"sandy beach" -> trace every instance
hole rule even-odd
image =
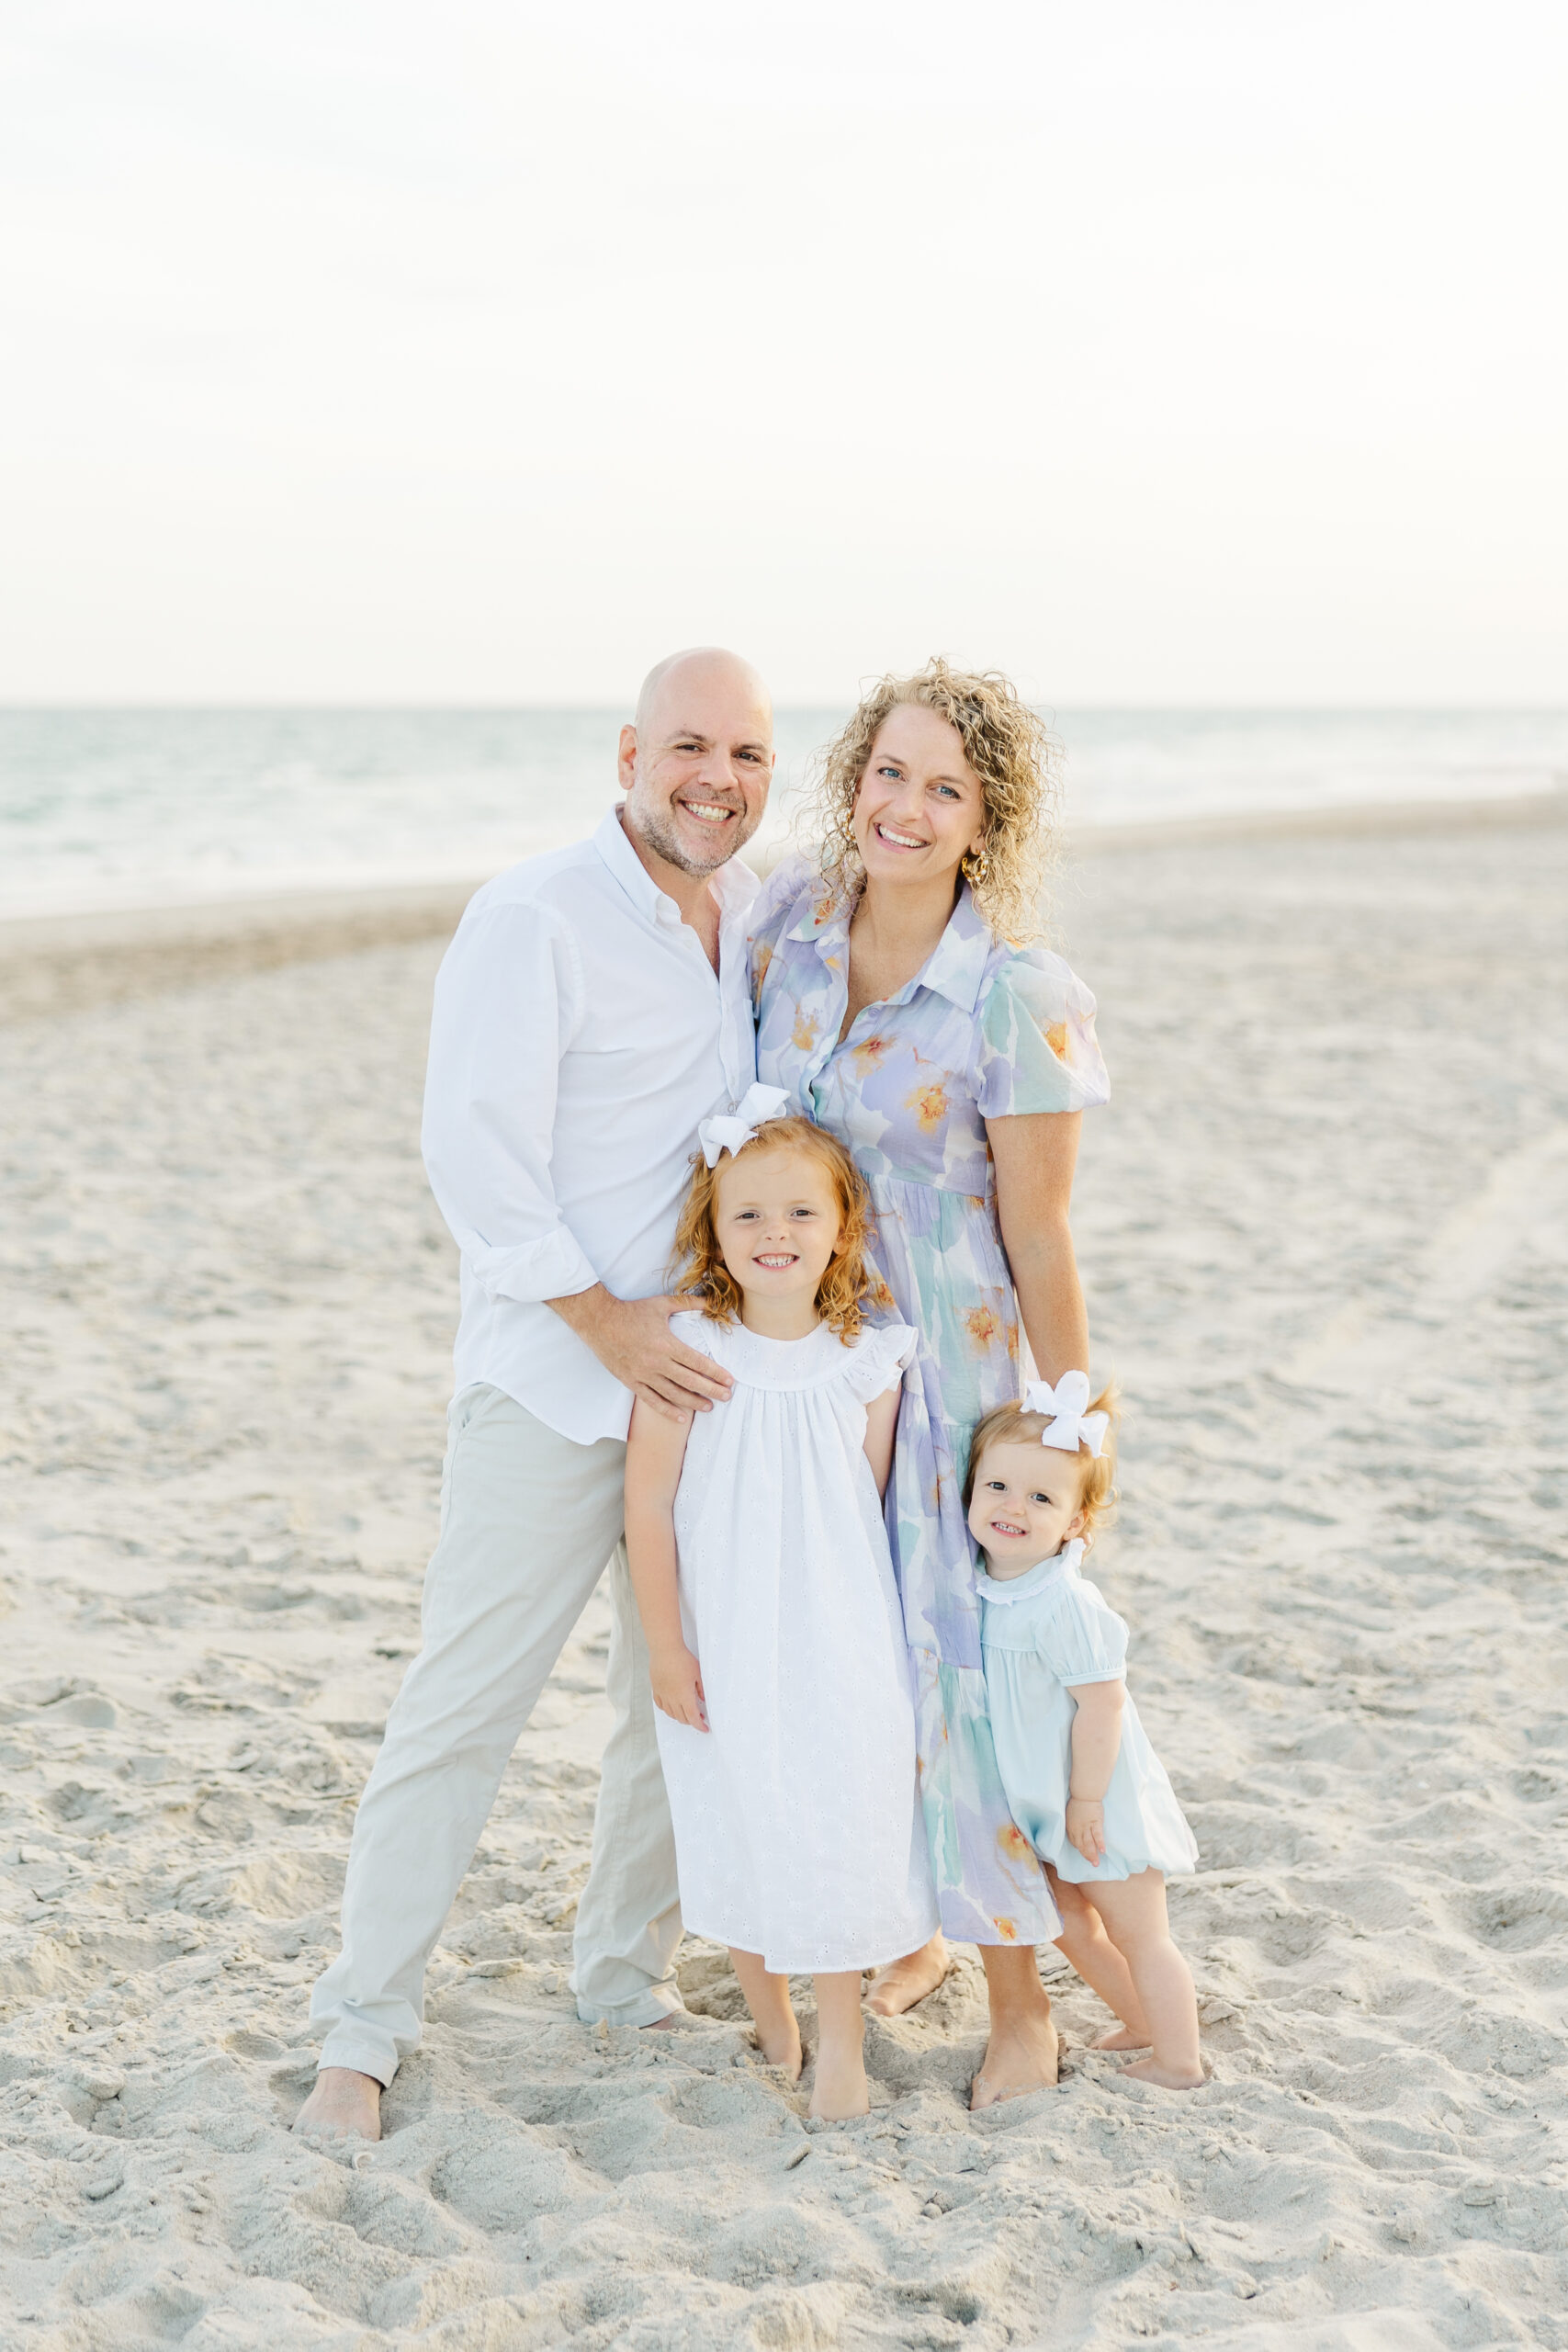
[[[0,2344],[69,2352],[431,2346],[446,2352],[760,2347],[1178,2347],[1210,2339],[1240,2352],[1427,2352],[1568,2344],[1568,1671],[1562,1544],[1568,1329],[1568,825],[1515,815],[1089,842],[1061,892],[1059,939],[1098,994],[1115,1099],[1088,1121],[1075,1218],[1100,1370],[1124,1386],[1123,1509],[1094,1570],[1133,1628],[1132,1685],[1203,1850],[1172,1907],[1199,1984],[1212,2082],[1188,2098],[1118,2083],[1116,2061],[1087,2050],[1105,2015],[1051,1951],[1042,1955],[1068,2043],[1060,2089],[971,2118],[985,2008],[972,1956],[916,2015],[870,2028],[871,2118],[807,2132],[800,2100],[754,2064],[725,1955],[688,1940],[681,1965],[691,2017],[659,2037],[583,2030],[565,1984],[602,1744],[607,1611],[595,1598],[521,1745],[433,1969],[427,2041],[391,2089],[381,2145],[339,2159],[288,2136],[311,2075],[307,1989],[330,1951],[353,1808],[417,1632],[420,1581],[434,1532],[456,1299],[455,1256],[423,1182],[416,1135],[430,986],[457,898],[253,911],[247,948],[228,922],[13,928],[0,946],[4,1520],[0,1523]]]

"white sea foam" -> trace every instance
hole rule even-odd
[[[479,877],[527,854],[581,836],[613,799],[619,712],[609,710],[0,710],[0,916],[178,902],[291,889]],[[1453,713],[1062,712],[1053,719],[1064,749],[1067,814],[1077,823],[1108,825],[1198,815],[1523,794],[1568,787],[1568,711]],[[780,769],[770,830],[782,829],[814,751],[833,733],[840,713],[790,709],[779,715]]]

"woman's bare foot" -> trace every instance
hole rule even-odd
[[[1048,2010],[1011,2017],[993,2028],[980,2072],[974,2077],[971,2088],[971,2112],[1057,2085],[1058,2076],[1058,2040]]]
[[[1191,2090],[1202,2086],[1205,2077],[1200,2066],[1195,2074],[1160,2065],[1151,2057],[1120,2070],[1122,2077],[1145,2081],[1170,2090]]]
[[[1117,2052],[1150,2049],[1150,2036],[1145,2032],[1140,2035],[1126,2026],[1120,2024],[1104,2031],[1090,2045],[1096,2051]]]
[[[380,2140],[380,2101],[383,2086],[376,2078],[348,2068],[329,2067],[320,2070],[314,2088],[294,2121],[293,2132],[299,2136],[328,2141],[356,2137],[371,2143]]]
[[[824,2053],[819,2048],[814,2086],[807,2111],[812,2120],[841,2120],[867,2114],[870,2110],[868,2086],[863,2064],[859,2053]]]
[[[917,1951],[887,1964],[874,1973],[865,2005],[870,2011],[882,2017],[904,2014],[941,1985],[952,1966],[943,1936],[939,1932]]]

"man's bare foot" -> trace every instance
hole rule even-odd
[[[1090,2047],[1098,2051],[1117,2052],[1149,2049],[1151,2037],[1146,2033],[1139,2034],[1124,2025],[1119,2024],[1098,2036]]]
[[[865,2004],[872,2012],[884,2017],[906,2013],[942,1984],[950,1970],[951,1963],[944,1939],[940,1932],[917,1951],[889,1963],[875,1973]]]
[[[666,2012],[646,2023],[639,2030],[652,2030],[669,2028],[673,2026],[675,2012]]]
[[[380,2101],[383,2086],[376,2078],[348,2068],[329,2067],[320,2070],[314,2088],[294,2121],[293,2132],[301,2137],[329,2141],[356,2137],[371,2143],[380,2140]]]
[[[975,2111],[1056,2085],[1058,2078],[1058,2044],[1055,2028],[1049,2016],[1031,2013],[993,2030],[980,2072],[972,2079],[970,2110]]]
[[[1192,2090],[1203,2086],[1205,2077],[1201,2067],[1194,2073],[1161,2066],[1151,2057],[1120,2070],[1122,2077],[1144,2081],[1169,2090]]]
[[[819,2049],[813,2091],[807,2109],[809,2118],[825,2120],[843,2120],[870,2113],[869,2092],[863,2064],[857,2052],[852,2057],[825,2061]]]

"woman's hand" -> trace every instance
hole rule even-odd
[[[1104,1834],[1104,1801],[1069,1797],[1066,1810],[1066,1831],[1067,1839],[1091,1867],[1098,1867],[1107,1850]]]
[[[705,1732],[709,1731],[698,1658],[682,1643],[678,1648],[650,1656],[650,1677],[655,1705],[673,1720]]]

